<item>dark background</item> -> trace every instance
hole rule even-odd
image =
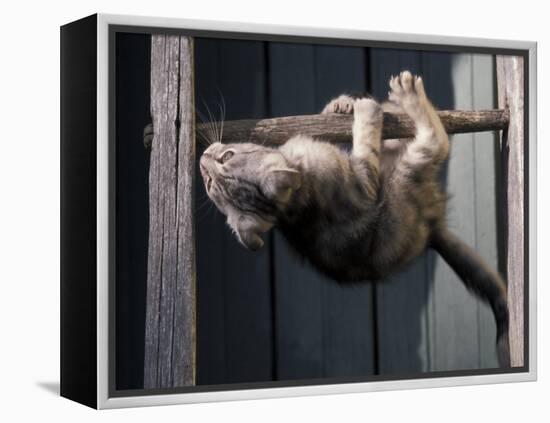
[[[435,258],[429,253],[423,256],[405,273],[386,286],[367,283],[344,288],[326,279],[291,255],[279,234],[270,234],[264,248],[255,254],[244,250],[227,229],[222,216],[208,201],[198,172],[196,182],[197,333],[197,385],[326,377],[358,377],[376,374],[408,374],[437,369],[426,339],[427,324],[425,317],[434,276]],[[330,99],[344,92],[369,92],[380,99],[386,97],[388,77],[404,69],[426,76],[428,94],[439,109],[453,108],[455,101],[451,73],[454,55],[445,53],[251,41],[195,38],[195,98],[197,109],[206,115],[207,107],[217,114],[222,94],[227,109],[226,120],[318,113]],[[118,33],[116,39],[116,389],[142,388],[143,381],[144,333],[148,222],[148,151],[143,148],[142,131],[149,120],[150,35]],[[449,365],[444,369],[483,367],[487,363],[477,356],[472,363]],[[197,159],[204,148],[197,144]]]

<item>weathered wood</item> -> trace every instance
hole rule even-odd
[[[144,388],[163,388],[190,385],[194,384],[195,352],[195,297],[194,249],[188,247],[194,244],[193,213],[194,131],[193,76],[192,39],[188,37],[153,35],[151,49],[151,113],[155,130],[150,159],[149,192],[149,208],[150,212],[146,310]]]
[[[314,115],[291,116],[260,120],[252,119],[229,121],[225,122],[223,128],[223,143],[243,142],[264,143],[277,145],[285,143],[291,136],[299,134],[317,137],[336,143],[350,142],[352,136],[351,131],[353,119],[353,115],[336,114]],[[508,125],[509,115],[507,110],[493,110],[473,111],[454,110],[438,112],[447,132],[451,134],[500,130],[504,129]],[[407,138],[414,136],[415,130],[414,124],[409,117],[403,114],[384,113],[384,126],[382,135],[384,139]],[[197,126],[198,133],[208,132],[208,127],[204,123]]]
[[[516,56],[496,56],[497,70],[498,96],[499,107],[508,108],[510,112],[509,127],[503,131],[500,147],[502,178],[502,185],[506,190],[502,193],[506,206],[506,215],[504,221],[507,225],[507,263],[508,301],[510,316],[509,338],[511,367],[522,367],[524,363],[524,213],[524,87],[523,58]]]

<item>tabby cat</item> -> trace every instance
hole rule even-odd
[[[493,311],[497,328],[497,349],[501,366],[508,364],[508,313],[505,284],[497,272],[489,267],[480,256],[447,229],[445,220],[446,198],[438,182],[439,169],[449,155],[448,137],[439,118],[425,93],[422,79],[406,71],[389,80],[390,90],[387,102],[381,105],[371,98],[356,99],[343,95],[331,101],[321,113],[353,113],[353,144],[349,152],[330,143],[300,135],[294,136],[278,148],[248,143],[224,144],[216,141],[206,149],[200,160],[200,169],[208,196],[227,218],[227,222],[239,241],[248,249],[257,250],[265,244],[261,236],[276,225],[292,247],[322,273],[343,284],[350,281],[379,280],[403,268],[428,247],[435,249],[461,278],[467,288],[489,303]],[[407,140],[381,140],[383,110],[406,113],[416,125],[415,137]]]

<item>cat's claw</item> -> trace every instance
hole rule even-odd
[[[354,107],[355,99],[350,96],[346,95],[340,95],[340,96],[330,101],[325,107],[321,113],[322,114],[338,113],[341,114],[349,114],[353,113]]]

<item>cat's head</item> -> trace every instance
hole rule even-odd
[[[286,207],[294,192],[300,188],[302,181],[302,176],[298,170],[290,168],[285,158],[277,149],[249,143],[223,144],[218,142],[211,145],[205,150],[200,159],[200,168],[206,191],[209,197],[223,214],[227,216],[227,222],[243,245],[252,250],[256,250],[262,247],[264,243],[260,235],[270,229],[276,222],[278,214]]]

